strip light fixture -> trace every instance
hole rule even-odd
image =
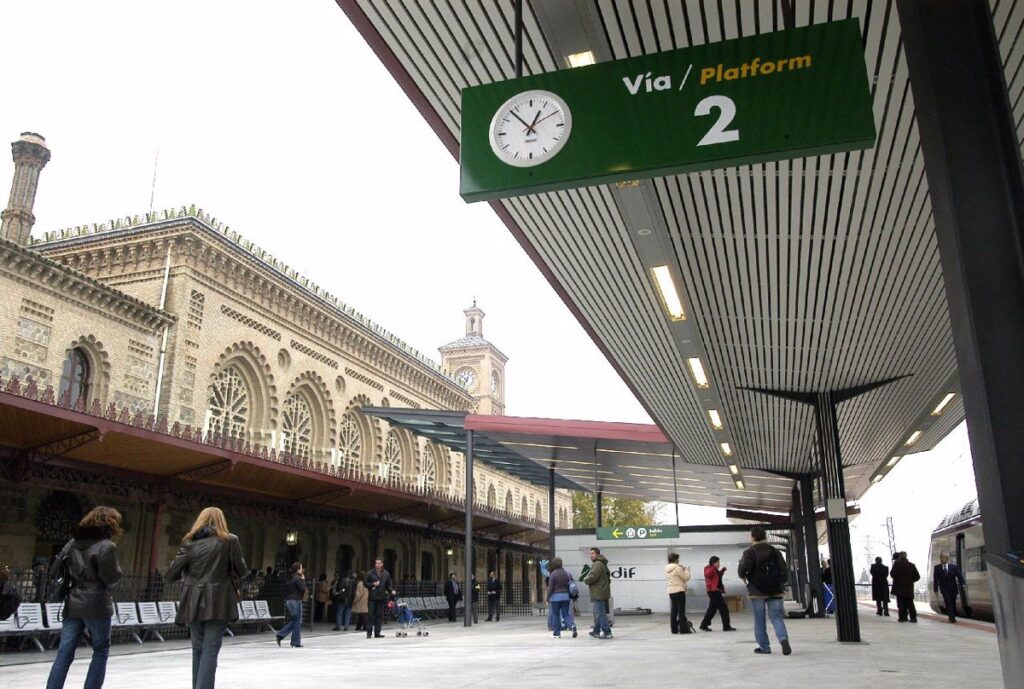
[[[954,398],[957,394],[952,392],[946,394],[943,398],[931,413],[932,416],[937,416],[941,415],[947,406]]]
[[[887,462],[886,467],[891,467],[895,465],[901,458],[901,456],[894,456]]]
[[[918,441],[923,432],[918,430],[913,432],[908,438],[905,442],[905,446],[911,446]]]
[[[695,383],[698,388],[709,388],[709,382],[702,363],[698,357],[692,357],[687,359],[687,364],[694,379]]]
[[[708,410],[708,414],[712,427],[717,430],[721,430],[725,427],[720,414],[716,409]]]
[[[739,473],[739,469],[737,465],[733,464],[729,464],[728,467],[729,471],[734,475]]]
[[[732,456],[733,453],[730,445],[727,441],[720,444],[723,455],[728,456]]]
[[[673,278],[667,264],[653,267],[652,272],[657,287],[664,305],[672,321],[682,321],[686,319],[685,312]]]
[[[567,56],[567,60],[571,68],[581,67],[591,65],[596,63],[596,61],[592,51],[585,51],[577,53],[571,54]]]

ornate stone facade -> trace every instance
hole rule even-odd
[[[193,206],[49,233],[28,245],[0,240],[0,375],[52,386],[57,394],[82,395],[86,404],[117,405],[301,457],[455,495],[464,492],[463,457],[360,413],[367,405],[503,412],[505,355],[482,339],[482,311],[475,306],[465,312],[480,342],[442,348],[442,367]],[[366,558],[375,546],[401,553],[399,574],[421,577],[429,560],[435,576],[443,576],[449,555],[429,551],[421,536],[387,535],[378,543],[365,532],[347,534],[310,518],[299,531],[310,566],[331,569],[337,552]],[[474,497],[478,503],[530,518],[547,520],[547,490],[478,464]],[[292,520],[256,520],[237,526],[248,535],[247,553],[253,566],[273,565],[285,532],[296,527]],[[48,553],[52,544],[37,542],[37,528],[0,529],[0,559],[16,562]],[[171,555],[188,515],[172,509],[166,521],[167,542],[159,542],[160,562]],[[54,487],[4,499],[4,509],[18,511],[21,499],[40,506]],[[570,527],[571,495],[560,490],[557,496],[558,527]],[[457,380],[454,368],[472,367],[482,383],[468,387]],[[142,564],[145,547],[140,540],[133,564]],[[137,524],[152,519],[143,509],[134,514]],[[82,497],[83,505],[101,498]]]

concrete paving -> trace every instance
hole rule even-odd
[[[864,644],[836,643],[834,620],[788,620],[793,655],[784,658],[773,637],[773,655],[755,656],[750,614],[733,615],[737,633],[714,632],[675,636],[669,634],[667,616],[619,617],[612,640],[594,640],[582,630],[579,638],[552,639],[543,618],[510,618],[465,630],[461,623],[429,622],[430,637],[395,638],[390,628],[385,639],[367,640],[363,633],[307,633],[302,649],[277,648],[270,633],[227,639],[221,653],[217,682],[218,689],[277,687],[346,686],[430,689],[528,687],[532,689],[655,687],[692,688],[725,687],[778,689],[784,687],[826,686],[832,689],[926,688],[969,686],[973,689],[1002,689],[994,626],[984,624],[954,625],[928,618],[913,626],[866,611],[861,616]],[[109,662],[106,689],[158,689],[190,686],[190,650],[183,641],[163,643],[118,644]],[[0,689],[24,689],[43,686],[54,654],[26,651],[0,654]],[[90,652],[83,646],[68,678],[68,688],[82,686]]]

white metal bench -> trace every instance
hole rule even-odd
[[[0,622],[0,637],[14,636],[23,638],[19,648],[23,648],[29,642],[33,643],[41,653],[45,650],[39,635],[48,631],[44,623],[41,603],[22,603],[11,617],[6,620]]]
[[[271,631],[275,633],[278,631],[272,624],[278,622],[284,623],[284,616],[273,616],[270,612],[267,600],[254,600],[257,619]]]
[[[142,644],[144,640],[139,636],[138,631],[142,626],[136,603],[120,603],[115,603],[115,610],[111,620],[112,631],[121,630],[129,631],[132,637],[137,643]]]
[[[173,623],[175,615],[173,607],[173,602],[169,602],[171,606],[170,614],[168,616],[166,611],[162,614],[160,608],[161,603],[153,602],[140,602],[138,605],[140,624],[144,631],[143,639],[150,635],[164,643],[164,639],[159,630],[169,626]]]

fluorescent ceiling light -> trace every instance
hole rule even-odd
[[[567,56],[567,60],[571,68],[581,67],[595,64],[596,61],[592,51],[583,51],[583,52],[571,54]]]
[[[745,489],[744,483],[742,480],[738,480],[735,482],[737,487],[738,488],[742,490]]]
[[[937,416],[941,415],[945,408],[952,400],[955,396],[955,393],[947,393],[931,413],[932,416]]]
[[[873,477],[872,477],[871,481],[872,483],[876,483],[880,481],[883,477],[883,475],[879,474],[878,474]]]
[[[724,424],[718,411],[714,409],[708,410],[708,415],[710,419],[712,427],[717,430],[723,430]]]
[[[667,265],[663,265],[652,268],[652,272],[654,276],[656,285],[666,309],[672,321],[680,321],[685,320],[685,313],[677,289],[670,271]]]
[[[726,442],[720,444],[722,453],[726,456],[732,456],[732,450],[730,444]]]
[[[887,463],[886,467],[891,467],[895,465],[901,458],[901,456],[893,456]]]
[[[910,446],[917,442],[917,440],[922,436],[922,431],[914,431],[908,438],[905,443],[906,446]]]
[[[709,382],[702,363],[700,359],[696,357],[687,358],[687,363],[690,369],[695,382],[696,386],[700,388],[705,388],[709,387]]]
[[[738,474],[739,470],[738,466],[734,464],[730,464],[728,467],[730,472],[733,474]]]

